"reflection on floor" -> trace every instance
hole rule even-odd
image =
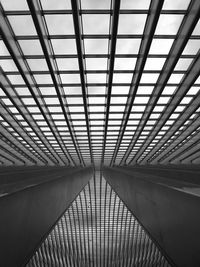
[[[78,266],[83,267],[116,266],[129,267],[127,266],[166,267],[171,267],[157,246],[153,242],[134,216],[130,212],[103,177],[97,172],[95,177],[90,181],[80,193],[52,230],[45,240],[37,250],[27,265],[27,267],[41,267],[45,266],[74,267]]]

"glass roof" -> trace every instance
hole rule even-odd
[[[193,139],[196,143],[199,130],[199,90],[200,84],[199,73],[200,23],[199,19],[200,5],[199,0],[167,0],[163,1],[153,0],[130,1],[126,0],[104,1],[79,0],[73,1],[37,0],[33,3],[25,0],[1,0],[0,9],[1,22],[0,29],[0,107],[1,111],[0,122],[0,132],[2,140],[2,150],[0,150],[0,165],[74,165],[115,165],[185,163],[200,163],[200,152],[193,147]]]

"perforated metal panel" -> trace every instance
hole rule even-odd
[[[165,267],[169,267],[170,265],[162,254],[159,249],[151,239],[137,220],[131,213],[109,185],[103,177],[97,172],[95,177],[89,182],[55,226],[48,236],[38,249],[26,267],[58,266],[63,267],[89,266],[93,267],[102,266],[120,266],[124,267],[128,266]]]

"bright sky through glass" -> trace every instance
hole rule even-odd
[[[36,0],[32,7],[26,0],[2,0],[1,4],[0,65],[1,86],[0,91],[0,107],[4,115],[0,117],[0,125],[8,136],[20,149],[16,150],[17,158],[7,152],[6,164],[22,164],[21,156],[27,164],[88,165],[92,163],[96,165],[104,164],[108,165],[141,164],[173,161],[177,162],[181,151],[189,150],[191,141],[196,136],[198,116],[199,84],[199,51],[200,45],[199,1],[179,0],[165,0],[163,6],[156,0],[142,0],[134,1],[122,0],[118,11],[117,2],[108,0],[99,1],[85,0],[76,1],[77,8],[68,0]],[[199,162],[193,154],[188,158],[181,157],[185,163],[193,161]],[[181,136],[187,137],[187,143]],[[0,153],[0,164],[2,158]]]

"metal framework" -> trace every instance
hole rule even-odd
[[[200,0],[169,1],[155,0],[131,1],[121,0],[92,2],[85,0],[67,1],[46,1],[40,0],[28,1],[22,0],[14,2],[10,0],[2,0],[0,6],[0,116],[0,166],[17,165],[60,165],[84,166],[92,164],[96,166],[103,165],[168,164],[168,163],[181,164],[200,163],[199,131],[200,93],[199,67],[200,29],[199,15],[200,11]]]

